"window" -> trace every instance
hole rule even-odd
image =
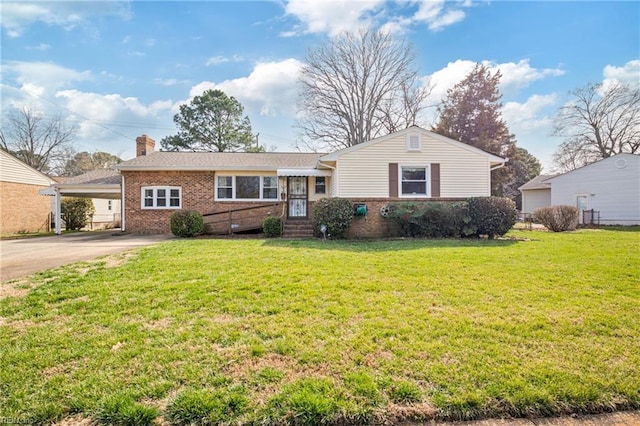
[[[315,180],[315,194],[326,194],[326,178],[324,177],[316,177]]]
[[[112,211],[112,200],[108,200],[107,209],[108,211]]]
[[[429,196],[427,178],[429,170],[427,166],[404,166],[400,168],[401,179],[401,196],[408,197],[424,197]]]
[[[264,176],[263,178],[263,182],[262,199],[278,199],[278,178],[275,176]]]
[[[142,187],[142,209],[174,209],[181,208],[181,187]]]
[[[407,138],[406,143],[407,151],[421,151],[421,138],[419,133],[409,133],[408,135],[407,133]]]
[[[216,181],[216,200],[277,200],[278,196],[278,178],[275,176],[217,176]]]

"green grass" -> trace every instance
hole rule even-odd
[[[157,413],[173,424],[259,423],[276,424],[360,423],[414,419],[465,419],[504,416],[531,416],[597,412],[640,407],[640,233],[638,228],[614,229],[561,233],[516,231],[509,235],[530,240],[398,240],[363,242],[260,240],[176,240],[143,249],[119,267],[84,263],[32,276],[28,295],[0,300],[0,416],[47,422],[76,414],[121,424],[143,424]]]

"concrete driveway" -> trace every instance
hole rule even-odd
[[[41,271],[69,264],[74,262],[88,260],[105,255],[117,253],[130,249],[155,244],[173,237],[169,235],[145,235],[123,234],[116,230],[98,231],[68,234],[57,236],[29,238],[13,240],[0,240],[0,281],[4,282]]]

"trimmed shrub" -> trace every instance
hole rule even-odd
[[[148,407],[135,402],[132,397],[120,394],[115,394],[102,401],[100,406],[96,415],[96,420],[102,424],[128,426],[141,426],[152,425],[155,418],[159,416],[159,410],[154,407]]]
[[[263,222],[263,232],[265,236],[269,238],[280,237],[282,234],[282,218],[274,216],[268,216]]]
[[[467,200],[471,223],[476,229],[475,235],[487,235],[491,238],[504,235],[515,225],[517,218],[517,210],[514,202],[506,197],[474,197]]]
[[[95,212],[95,208],[93,202],[90,198],[70,197],[64,197],[61,202],[61,217],[65,224],[67,230],[80,230],[88,223]]]
[[[331,238],[338,239],[346,238],[354,215],[354,208],[352,204],[349,200],[341,198],[323,198],[315,202],[313,218],[315,234],[319,236],[322,235],[320,227],[323,223],[327,228],[327,233]]]
[[[557,205],[559,206],[544,207],[534,210],[533,215],[535,220],[553,232],[558,232],[571,231],[575,230],[578,225],[579,219],[579,211],[576,207],[567,205]]]
[[[414,202],[397,202],[389,204],[389,212],[387,217],[393,219],[399,224],[401,236],[410,237],[421,237],[436,238],[457,237],[473,235],[476,230],[471,221],[466,202]]]
[[[174,212],[170,218],[170,225],[171,231],[175,236],[182,237],[192,237],[203,233],[205,229],[204,220],[202,214],[194,210],[186,210],[182,209]]]
[[[424,215],[426,211],[426,203],[408,202],[396,202],[388,204],[388,218],[393,219],[399,224],[401,237],[421,237],[425,236],[425,232]]]

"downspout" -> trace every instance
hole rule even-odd
[[[121,232],[125,232],[126,228],[125,203],[125,179],[124,175],[121,174]]]
[[[337,176],[334,172],[336,171],[336,167],[323,163],[319,160],[317,165],[316,168],[319,166],[327,167],[333,171],[331,177],[332,177],[331,182],[331,193],[332,197],[336,197],[337,195]]]
[[[58,235],[62,234],[61,233],[61,199],[60,192],[59,188],[55,187],[55,233]]]

